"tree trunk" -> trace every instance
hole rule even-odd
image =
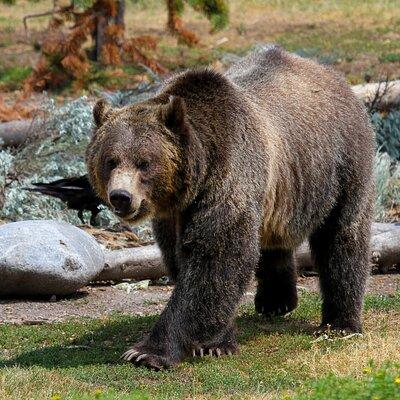
[[[111,44],[116,45],[119,49],[122,43],[119,43],[119,38],[113,37],[107,37],[106,32],[107,27],[111,24],[120,25],[124,30],[125,24],[124,20],[125,12],[125,0],[114,0],[117,6],[117,10],[115,15],[111,16],[105,13],[102,7],[100,2],[96,3],[98,6],[96,9],[97,18],[96,27],[93,34],[94,46],[94,60],[100,62],[104,61],[103,58],[103,49],[105,44]]]
[[[175,8],[176,8],[175,4],[175,0],[167,0],[168,19],[167,26],[168,30],[172,33],[176,33],[176,29],[177,21],[178,17]]]
[[[125,0],[117,0],[117,4],[118,6],[117,10],[117,14],[115,18],[115,24],[125,27],[125,18],[124,20],[125,12]]]
[[[107,18],[105,16],[101,15],[97,18],[97,21],[95,35],[95,61],[99,61],[100,63],[102,56],[102,51],[105,40],[105,30],[108,24]]]

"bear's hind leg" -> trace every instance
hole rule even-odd
[[[298,300],[296,286],[296,272],[292,250],[277,250],[263,250],[259,262],[256,273],[256,277],[258,282],[257,291],[255,298],[255,308],[258,313],[268,316],[283,315],[291,311],[296,308]]]
[[[322,329],[330,325],[333,329],[351,332],[362,332],[361,318],[366,281],[369,273],[368,264],[370,232],[370,219],[367,211],[358,216],[349,217],[349,212],[346,218],[343,211],[336,212],[310,237],[310,245],[319,271],[321,292],[323,301],[322,312]]]

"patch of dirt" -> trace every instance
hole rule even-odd
[[[121,313],[135,315],[139,316],[158,313],[162,310],[172,292],[173,286],[150,286],[146,289],[136,291],[128,293],[124,290],[118,289],[110,285],[107,286],[88,286],[81,289],[75,294],[61,299],[48,298],[35,300],[17,299],[6,299],[0,300],[0,323],[29,324],[38,324],[61,321],[74,317],[89,317],[94,318],[113,313]]]
[[[0,299],[0,324],[8,323],[17,324],[40,324],[67,320],[73,317],[88,317],[95,318],[114,313],[119,313],[140,316],[160,313],[167,302],[173,289],[172,285],[152,285],[145,289],[134,291],[128,293],[124,290],[118,289],[110,285],[99,285],[84,287],[74,295],[60,299],[39,299],[35,300],[15,299]],[[394,294],[400,286],[400,274],[372,275],[368,286],[368,293],[375,294]],[[299,277],[298,282],[298,288],[313,291],[318,291],[318,277]],[[256,289],[254,283],[243,298],[243,303],[252,303]]]

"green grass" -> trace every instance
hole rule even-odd
[[[5,27],[12,27],[21,22],[17,19],[13,18],[8,18],[1,15],[0,16],[0,31]],[[1,4],[1,0],[0,2]]]
[[[352,397],[348,394],[357,389],[362,393],[382,393],[381,399],[391,399],[396,397],[383,397],[384,391],[397,390],[394,380],[400,374],[398,348],[400,337],[398,330],[400,303],[400,295],[390,296],[368,297],[366,304],[366,334],[361,338],[315,342],[312,333],[316,329],[320,311],[320,301],[317,295],[302,293],[300,307],[288,317],[268,321],[254,314],[253,307],[248,305],[242,307],[237,322],[241,353],[237,356],[218,359],[189,359],[172,370],[159,373],[120,362],[119,357],[125,348],[139,339],[150,330],[158,316],[135,317],[115,315],[101,319],[76,319],[66,322],[35,326],[0,325],[0,399],[49,399],[53,398],[70,399],[122,399],[247,398],[276,398],[313,399],[332,398],[327,395],[332,385],[341,385],[342,389],[339,399],[360,399],[372,397]],[[371,362],[376,364],[368,376],[362,372]],[[336,375],[328,365],[337,368]],[[389,382],[387,388],[382,382]]]
[[[304,48],[313,48],[320,54],[330,54],[335,53],[342,57],[350,57],[354,58],[361,55],[371,53],[382,57],[383,61],[387,61],[394,62],[399,60],[394,58],[395,52],[399,47],[400,39],[395,39],[387,41],[381,40],[380,36],[389,32],[384,32],[380,29],[375,27],[372,29],[361,29],[354,26],[343,27],[337,26],[318,26],[312,27],[300,27],[284,33],[277,37],[277,41],[289,50],[294,51]]]
[[[25,66],[21,67],[17,67],[4,68],[0,69],[0,87],[9,90],[13,90],[17,89],[21,87],[22,83],[30,74],[32,70],[31,67]]]
[[[385,63],[389,63],[400,62],[400,54],[396,53],[388,53],[386,54],[382,54],[379,58],[380,62]]]
[[[299,400],[339,400],[343,399],[360,400],[381,400],[400,399],[400,364],[394,365],[389,363],[382,368],[376,369],[367,366],[364,370],[364,377],[361,379],[354,379],[350,377],[343,378],[339,378],[331,374],[326,377],[319,379],[300,395],[292,397],[287,396],[288,399]]]

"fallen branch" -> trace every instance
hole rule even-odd
[[[155,245],[151,245],[120,250],[110,251],[106,254],[106,261],[105,268],[95,280],[100,281],[130,279],[140,280],[145,279],[149,279],[156,280],[168,273],[162,263],[160,249]],[[380,272],[384,273],[393,266],[400,263],[400,224],[392,224],[374,223],[372,228],[371,247],[371,265],[378,266]],[[304,242],[295,253],[296,263],[300,272],[307,270],[315,270],[315,266],[313,261],[308,243]]]
[[[353,86],[352,88],[357,97],[361,99],[367,106],[369,105],[375,109],[386,110],[398,106],[400,107],[400,80],[395,81],[390,81],[386,83],[371,83]],[[23,143],[35,130],[37,125],[39,125],[39,121],[33,122],[30,120],[16,120],[4,123],[0,123],[0,147],[17,146]]]
[[[53,10],[45,12],[38,13],[32,14],[27,15],[23,17],[23,23],[26,37],[29,38],[27,22],[28,19],[37,18],[45,16],[53,15],[59,11],[54,9]]]
[[[57,6],[57,0],[53,0],[53,9],[45,12],[38,13],[26,15],[23,18],[23,22],[25,33],[26,38],[29,38],[28,28],[27,21],[29,19],[37,18],[50,15],[52,16],[57,13],[61,13],[65,10],[63,9],[58,9]]]
[[[400,106],[400,80],[396,80],[394,81],[362,84],[358,85],[352,86],[353,91],[359,99],[363,101],[367,106],[373,104],[374,108],[378,110],[389,110],[396,107]]]

